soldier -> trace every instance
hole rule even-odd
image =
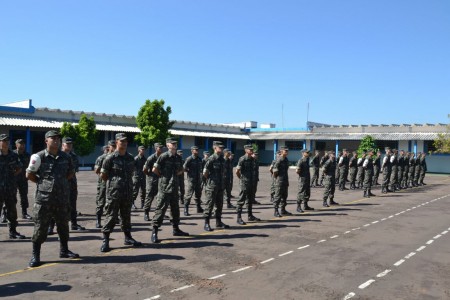
[[[397,149],[393,149],[393,153],[390,157],[391,167],[391,172],[390,185],[392,192],[396,192],[394,191],[398,190],[398,151]]]
[[[188,185],[187,192],[184,199],[184,215],[189,217],[189,207],[191,199],[194,194],[194,200],[197,206],[197,213],[201,213],[204,211],[201,207],[201,200],[203,176],[202,175],[203,167],[203,163],[201,159],[198,155],[199,151],[197,146],[191,146],[191,156],[188,157],[184,163],[183,167],[185,172],[187,173],[187,179]]]
[[[274,202],[275,188],[275,178],[273,175],[273,169],[275,164],[277,160],[280,156],[281,151],[279,149],[276,153],[276,157],[272,162],[269,168],[269,171],[271,174],[272,181],[271,186],[271,198],[270,202],[272,203]]]
[[[416,161],[414,156],[415,156],[414,152],[411,152],[409,158],[409,164],[408,181],[408,187],[414,187],[416,186],[414,182],[415,168],[415,163]]]
[[[256,200],[256,195],[259,179],[259,159],[258,152],[253,152],[252,156],[254,160],[254,173],[253,196],[253,204],[260,205],[261,203],[257,201]]]
[[[407,152],[405,153],[402,149],[403,164],[403,169],[402,180],[400,183],[401,188],[405,189],[408,188],[408,183],[409,165],[409,153]]]
[[[374,169],[373,182],[373,186],[378,185],[379,185],[378,180],[381,168],[381,151],[379,150],[378,149],[376,158],[374,160]]]
[[[166,146],[168,147],[168,151],[160,155],[154,165],[152,170],[159,178],[156,210],[152,222],[153,228],[151,238],[151,242],[155,243],[159,243],[158,234],[158,229],[162,224],[167,207],[170,206],[172,216],[173,236],[188,236],[189,234],[180,230],[179,227],[180,218],[179,214],[178,193],[179,186],[178,177],[184,171],[183,169],[181,157],[176,154],[177,141],[170,139],[166,139]]]
[[[335,156],[335,152],[333,151],[329,151],[327,155],[328,158],[326,162],[324,162],[323,166],[323,170],[325,186],[323,197],[323,206],[326,207],[330,207],[330,205],[338,205],[340,204],[334,201],[335,185],[335,171],[336,167]],[[328,199],[330,199],[330,204],[327,203]]]
[[[115,227],[117,218],[120,212],[121,220],[121,228],[125,235],[124,245],[130,245],[137,247],[143,245],[131,237],[131,206],[133,199],[133,180],[132,175],[135,171],[135,162],[133,156],[127,152],[128,140],[125,133],[117,133],[115,136],[116,144],[116,148],[115,152],[110,154],[104,159],[101,170],[102,179],[106,182],[107,189],[106,194],[106,206],[105,204],[106,214],[105,223],[102,229],[103,237],[103,241],[100,250],[102,252],[109,252],[111,249],[109,245],[110,238],[110,234]]]
[[[370,198],[370,196],[375,196],[375,195],[371,193],[371,189],[373,178],[373,157],[372,159],[373,153],[373,149],[368,149],[367,154],[363,164],[364,172],[365,172],[364,177],[364,181],[363,185],[364,189],[364,197]]]
[[[311,183],[310,182],[310,174],[309,165],[310,167],[309,159],[310,151],[306,149],[301,150],[302,158],[299,159],[296,166],[296,172],[298,175],[298,183],[297,206],[296,212],[303,213],[301,205],[303,201],[305,210],[310,210],[308,204],[311,192],[310,187]]]
[[[179,194],[180,204],[184,204],[185,190],[185,179],[184,172],[180,175],[179,176]],[[179,149],[181,150],[177,150],[177,154],[182,158],[182,163],[184,166],[183,154],[183,150]]]
[[[364,175],[364,171],[363,164],[365,160],[366,152],[367,151],[363,151],[361,156],[357,161],[357,182],[356,186],[357,188],[361,188],[363,187]]]
[[[225,185],[225,161],[223,157],[222,151],[224,147],[222,143],[214,140],[213,145],[214,153],[207,161],[203,171],[203,175],[206,179],[205,190],[205,200],[204,217],[205,221],[204,228],[205,231],[214,231],[210,226],[210,219],[214,206],[216,207],[215,213],[216,221],[216,228],[229,228],[229,226],[223,223],[221,219]]]
[[[427,170],[426,157],[426,153],[422,153],[421,157],[420,158],[420,162],[421,170],[419,180],[419,184],[422,186],[427,184],[425,182],[424,184],[424,180]]]
[[[233,185],[234,176],[231,176],[230,178],[231,182],[230,189],[230,197],[233,198],[235,197],[232,195]],[[233,168],[234,164],[234,153],[230,151],[230,159],[231,165]],[[231,208],[235,208],[233,207],[228,207]]]
[[[335,184],[338,185],[340,181],[340,171],[337,165],[335,172],[336,172],[335,175]],[[335,164],[337,164],[340,160],[343,155],[343,152],[342,151],[338,151],[338,155],[335,161]]]
[[[280,217],[283,215],[291,215],[285,208],[287,204],[288,191],[289,183],[288,172],[289,168],[288,151],[289,151],[286,146],[282,146],[279,151],[281,151],[280,156],[277,160],[273,168],[273,174],[276,181],[275,184],[274,209],[274,217]],[[279,206],[281,209],[280,213],[278,210]]]
[[[54,130],[50,130],[45,135],[46,149],[32,155],[30,159],[30,163],[26,171],[26,178],[37,184],[33,209],[35,226],[32,241],[33,248],[31,259],[29,263],[29,267],[36,267],[41,264],[40,257],[41,245],[46,241],[50,219],[54,218],[57,225],[60,244],[60,258],[79,258],[78,254],[74,253],[68,249],[69,232],[70,198],[70,185],[69,181],[74,175],[75,171],[71,157],[67,154],[60,150],[61,140],[60,134]]]
[[[22,166],[18,154],[9,149],[9,136],[5,134],[0,134],[0,149],[1,153],[0,158],[0,186],[1,190],[0,203],[0,207],[5,206],[4,214],[8,223],[9,231],[9,239],[23,239],[26,238],[15,230],[18,224],[17,219],[17,210],[16,206],[17,202],[16,193],[17,193],[16,186],[16,177],[22,172]]]
[[[254,193],[253,194],[254,189],[253,185],[254,185],[256,181],[254,169],[255,169],[254,163],[253,153],[253,149],[252,145],[244,145],[245,155],[239,158],[238,164],[236,168],[236,174],[239,179],[240,192],[239,197],[237,201],[237,223],[241,225],[247,224],[242,220],[242,209],[245,203],[247,203],[248,213],[248,221],[260,221],[260,219],[255,217],[252,213],[252,209]]]
[[[144,220],[149,221],[150,219],[149,214],[151,207],[153,201],[158,192],[158,184],[159,178],[156,174],[152,172],[153,167],[159,157],[162,153],[163,146],[159,142],[154,144],[155,153],[149,156],[143,168],[143,171],[146,176],[146,194],[144,206]]]
[[[203,152],[202,167],[202,174],[203,174],[204,167],[206,163],[206,162],[210,156],[210,155],[209,151],[205,151]],[[199,213],[203,213],[203,208],[202,210],[201,206],[197,205],[197,212]],[[205,179],[202,175],[202,182],[201,188],[203,191],[203,188],[206,182],[205,183]]]
[[[328,153],[330,152],[325,152],[324,156],[321,158],[320,162],[319,167],[322,168],[324,164],[329,158]],[[319,184],[319,186],[323,186],[323,182],[325,175],[322,169],[322,173],[321,178]]]
[[[226,148],[222,151],[224,152],[225,168],[225,182],[224,199],[227,204],[227,208],[235,208],[231,203],[231,190],[233,174],[233,167],[232,162],[230,158],[231,156],[231,151]]]
[[[340,177],[339,178],[339,190],[343,191],[348,189],[345,186],[348,177],[349,167],[349,162],[348,153],[347,149],[343,149],[343,153],[340,159],[338,164]]]
[[[314,157],[310,160],[310,166],[312,170],[313,176],[312,174],[311,187],[316,187],[320,184],[318,184],[319,176],[320,158],[320,151],[316,149]]]
[[[145,152],[145,146],[138,146],[138,155],[134,156],[135,168],[135,172],[133,178],[133,199],[132,208],[137,209],[135,204],[135,200],[136,200],[140,189],[141,207],[142,209],[145,203],[146,191],[146,179],[143,170],[144,165],[146,161]]]
[[[71,230],[84,230],[86,229],[77,223],[77,202],[78,190],[76,174],[79,170],[79,163],[78,156],[74,153],[73,148],[73,139],[70,137],[64,137],[62,140],[62,151],[69,155],[72,160],[75,173],[71,179],[69,179],[70,189],[70,208]]]
[[[383,159],[382,166],[383,179],[382,186],[382,193],[387,194],[385,193],[392,192],[389,188],[391,173],[391,160],[390,158],[391,154],[391,150],[388,146],[385,149],[385,155]]]
[[[414,182],[415,186],[419,186],[419,181],[422,170],[421,171],[422,165],[420,163],[420,159],[422,155],[422,153],[420,152],[418,153],[417,153],[415,161],[415,167]]]
[[[356,189],[356,187],[355,182],[356,184],[357,169],[358,155],[356,151],[354,151],[352,152],[352,156],[349,160],[349,165],[350,183],[350,189],[352,190]]]
[[[106,157],[109,152],[109,145],[102,146],[103,154],[98,157],[95,162],[94,168],[94,172],[98,175],[97,189],[96,202],[96,228],[100,228],[102,227],[101,222],[101,217],[103,213],[103,209],[105,205],[106,197],[106,185],[104,181],[102,179],[100,175],[101,167],[103,163],[103,161]],[[111,141],[108,143],[114,142],[114,146],[115,145],[115,141]]]
[[[400,152],[398,156],[397,179],[397,187],[399,190],[403,188],[402,185],[403,180],[404,164],[404,150],[400,150]]]
[[[16,176],[16,182],[20,197],[20,201],[22,212],[22,218],[30,220],[33,218],[26,212],[29,206],[28,195],[28,181],[26,178],[26,169],[29,164],[30,158],[30,154],[25,151],[25,142],[22,138],[15,141],[16,150],[14,151],[18,156],[22,166],[21,172]]]

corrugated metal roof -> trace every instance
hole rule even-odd
[[[196,131],[192,131],[180,130],[173,129],[169,130],[172,135],[185,136],[209,137],[224,138],[237,139],[248,140],[249,136],[246,134],[232,134],[228,133],[212,132]]]
[[[437,138],[439,133],[422,132],[416,133],[369,133],[371,134],[363,133],[311,133],[279,132],[277,133],[250,133],[249,137],[253,140],[268,140],[272,139],[289,140],[361,140],[369,135],[376,140],[433,140]]]

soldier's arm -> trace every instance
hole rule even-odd
[[[297,163],[296,169],[296,173],[300,175],[302,171],[301,165],[301,161],[300,159]]]
[[[161,166],[163,163],[163,158],[161,155],[154,164],[152,170],[152,172],[158,176],[159,178],[161,175]]]
[[[112,160],[112,156],[110,156],[108,155],[103,161],[100,173],[103,181],[107,181],[109,176],[109,172],[111,168]]]

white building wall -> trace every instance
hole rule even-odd
[[[188,149],[189,151],[191,147],[195,145],[195,137],[191,136],[183,136],[182,139],[182,150]]]
[[[424,152],[424,142],[422,140],[418,140],[417,143],[417,151],[420,152]]]
[[[401,140],[400,142],[399,140],[398,146],[398,150],[401,150],[408,151],[408,141]]]

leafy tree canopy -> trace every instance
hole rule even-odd
[[[71,137],[74,141],[74,150],[78,155],[83,156],[88,155],[94,151],[98,133],[96,129],[96,125],[93,117],[88,118],[85,114],[82,114],[79,121],[77,125],[74,126],[70,123],[64,121],[61,131],[61,135],[64,137]]]

